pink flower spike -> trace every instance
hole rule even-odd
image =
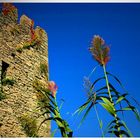
[[[49,81],[48,84],[48,90],[50,90],[50,93],[51,91],[54,98],[56,95],[57,90],[58,88],[54,81]]]

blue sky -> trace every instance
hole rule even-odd
[[[83,87],[83,77],[88,75],[97,64],[97,63],[92,57],[88,49],[90,45],[93,35],[99,35],[105,39],[106,43],[110,45],[110,54],[111,58],[107,66],[107,70],[119,77],[122,82],[129,93],[139,101],[140,101],[140,91],[139,87],[140,81],[140,16],[140,4],[100,4],[94,3],[84,4],[80,3],[76,4],[66,4],[62,3],[56,4],[55,3],[51,4],[46,3],[42,4],[28,3],[19,3],[14,5],[19,9],[19,18],[22,14],[26,14],[29,17],[35,21],[35,26],[40,26],[45,29],[48,35],[49,66],[50,76],[50,80],[54,80],[57,84],[59,88],[58,91],[57,96],[59,103],[62,98],[65,100],[62,110],[62,114],[63,118],[67,120],[74,132],[74,137],[100,137],[101,134],[97,120],[94,109],[90,112],[87,118],[79,129],[77,128],[80,118],[81,117],[73,117],[72,114],[76,109],[86,101],[87,97]],[[125,121],[132,132],[134,136],[140,136],[140,124],[132,113],[126,113]],[[100,117],[103,121],[104,128],[109,121],[111,117],[99,106],[97,106],[98,112]],[[92,76],[92,81],[99,76],[103,74],[102,68],[98,68]],[[54,129],[56,125],[52,124],[52,129]],[[60,134],[56,132],[56,136],[60,136]]]

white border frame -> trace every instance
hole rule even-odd
[[[0,2],[9,2],[24,3],[29,3],[33,2],[38,3],[140,3],[140,0],[38,0],[40,1],[36,0],[0,0]]]

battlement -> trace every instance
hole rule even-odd
[[[24,15],[21,16],[18,24],[18,11],[16,7],[11,4],[4,4],[0,14],[0,137],[27,137],[29,136],[26,132],[23,127],[23,123],[21,119],[24,115],[24,119],[31,118],[31,120],[36,120],[34,126],[38,127],[43,118],[38,119],[36,110],[37,106],[37,93],[33,87],[33,83],[36,79],[40,79],[45,81],[48,80],[48,38],[46,33],[43,29],[37,26],[34,30],[34,24],[33,20]],[[47,124],[42,126],[38,133],[36,135],[40,137],[48,137],[50,134],[50,123],[48,122]],[[47,73],[47,77],[41,73],[40,66],[44,62],[46,67]],[[4,96],[3,100],[1,97]]]
[[[9,35],[14,36],[14,32],[17,36],[17,34],[20,35],[22,34],[23,37],[23,35],[27,36],[28,34],[28,38],[27,42],[28,41],[32,39],[36,36],[40,41],[45,48],[45,45],[47,45],[48,41],[47,33],[41,28],[37,26],[34,30],[34,21],[25,15],[22,15],[20,18],[19,24],[18,21],[18,11],[16,7],[11,4],[7,3],[6,3],[2,5],[4,6],[3,7],[0,14],[0,24],[1,30],[9,31]]]
[[[18,10],[17,9],[13,4],[9,3],[3,3],[0,15],[1,20],[0,20],[2,24],[4,23],[8,24],[9,23],[17,23],[18,17]]]

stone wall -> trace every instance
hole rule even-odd
[[[39,27],[33,28],[33,23],[31,19],[24,15],[20,17],[20,21],[18,24],[18,15],[17,10],[14,6],[9,4],[10,5],[5,5],[4,10],[0,14],[0,78],[0,87],[2,92],[6,97],[0,101],[0,137],[29,137],[23,128],[20,118],[25,117],[25,116],[32,120],[35,120],[36,126],[39,126],[40,122],[45,118],[38,118],[37,103],[37,98],[35,89],[33,88],[33,84],[34,80],[38,79],[42,80],[46,80],[45,76],[41,74],[40,69],[40,63],[44,62],[48,64],[48,40],[47,35],[44,30]],[[50,122],[46,122],[48,123],[43,125],[40,129],[37,134],[37,136],[42,137],[46,137],[50,136]],[[13,86],[9,84],[5,85],[2,85],[2,70],[5,63],[8,66],[5,72],[5,79],[12,79],[14,82]],[[5,10],[6,8],[11,10]]]

